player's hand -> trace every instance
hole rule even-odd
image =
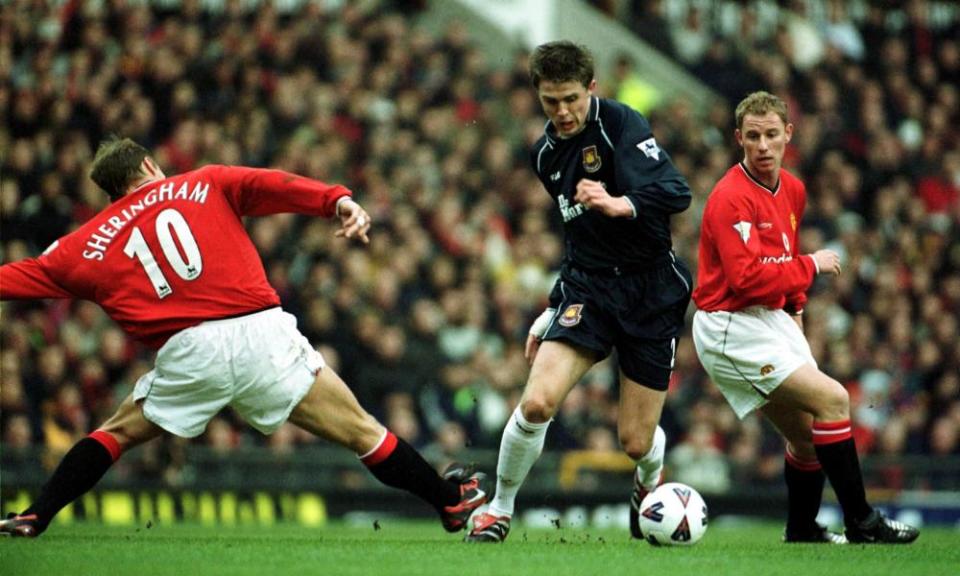
[[[811,256],[816,262],[820,274],[831,274],[837,277],[841,272],[841,267],[840,258],[838,254],[832,250],[823,249],[816,252]]]
[[[532,366],[540,345],[541,341],[538,337],[533,334],[528,334],[525,346],[525,357],[530,365]]]
[[[628,217],[633,215],[632,204],[625,198],[611,196],[600,182],[582,178],[577,185],[574,200],[592,210],[598,211],[609,217]]]
[[[344,200],[339,206],[339,216],[341,223],[341,228],[335,232],[335,237],[343,237],[349,239],[358,238],[365,244],[369,244],[369,239],[367,233],[370,228],[371,220],[368,214],[359,204],[352,200]]]

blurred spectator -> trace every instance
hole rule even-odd
[[[731,482],[729,466],[726,457],[715,445],[715,434],[709,422],[697,421],[689,428],[683,441],[673,447],[666,462],[669,472],[670,480],[688,484],[706,494],[717,494],[726,492],[730,488]]]

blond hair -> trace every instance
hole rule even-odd
[[[785,125],[789,123],[788,116],[787,106],[785,102],[777,96],[764,91],[758,91],[750,94],[740,102],[736,108],[735,115],[736,125],[737,129],[742,129],[744,117],[748,114],[758,116],[763,116],[772,111],[779,116]]]

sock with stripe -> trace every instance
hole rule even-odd
[[[785,467],[784,472],[788,495],[787,531],[793,533],[800,533],[808,530],[814,526],[820,508],[825,478],[821,465],[817,459],[807,460],[799,458],[792,453],[788,449],[785,454]]]
[[[813,425],[813,440],[817,458],[832,486],[843,511],[845,524],[849,526],[857,524],[871,513],[872,509],[866,501],[864,484],[849,419],[835,422],[825,422],[815,421]]]
[[[56,514],[65,506],[94,487],[121,454],[121,448],[115,437],[98,429],[75,444],[63,458],[48,481],[42,488],[38,498],[22,515],[36,514],[39,533],[45,530]]]
[[[379,481],[388,486],[410,492],[433,506],[441,514],[444,507],[455,505],[460,501],[460,486],[442,478],[431,465],[427,463],[414,448],[387,429],[382,439],[372,450],[360,456],[361,461]]]
[[[496,493],[489,507],[489,512],[497,516],[513,516],[516,495],[533,465],[539,457],[542,451],[549,422],[533,423],[526,421],[518,405],[509,419],[503,434],[498,459]]]

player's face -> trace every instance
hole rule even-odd
[[[747,167],[754,175],[768,181],[766,183],[771,185],[775,184],[778,178],[786,146],[792,136],[793,124],[784,124],[780,116],[771,111],[762,116],[748,114],[743,117],[742,128],[736,131],[737,140],[744,150],[744,160]]]
[[[584,128],[589,108],[590,98],[596,85],[595,79],[586,88],[579,81],[555,82],[541,80],[538,90],[538,97],[544,112],[557,130],[558,135],[562,138],[568,138],[577,134]]]

